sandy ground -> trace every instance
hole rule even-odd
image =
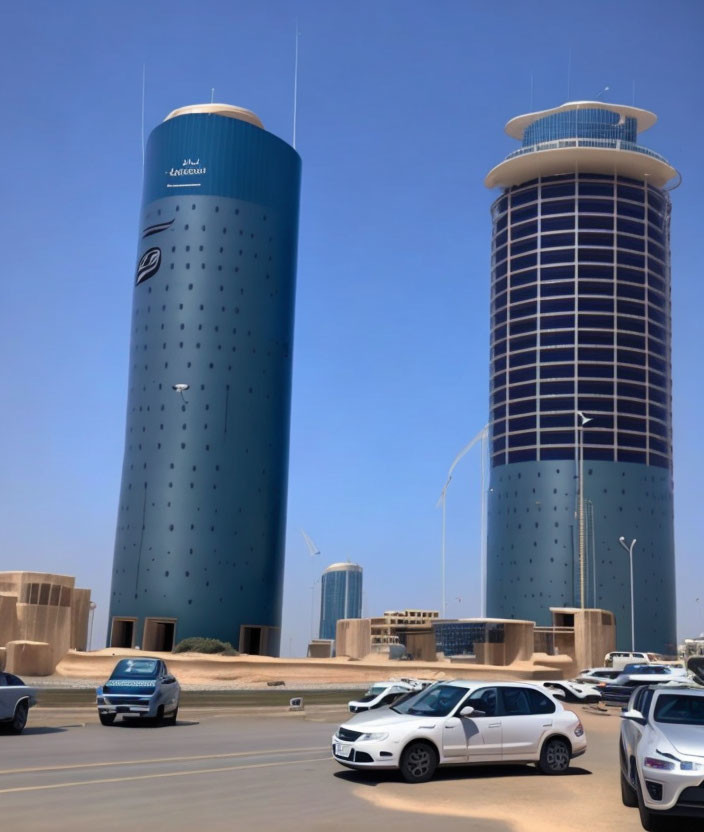
[[[346,658],[322,659],[284,659],[246,655],[231,657],[190,654],[152,653],[166,661],[170,670],[181,684],[227,689],[267,687],[267,683],[282,681],[289,687],[357,685],[409,676],[436,680],[456,678],[527,679],[562,678],[571,668],[568,657],[536,656],[537,662],[517,662],[507,667],[449,662],[390,661],[385,657],[373,655],[359,661]],[[119,658],[145,655],[139,650],[107,648],[99,651],[85,652],[70,651],[61,661],[52,677],[46,677],[43,683],[54,686],[82,682],[100,682],[107,678]]]

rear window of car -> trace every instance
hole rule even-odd
[[[654,710],[654,718],[656,722],[663,723],[677,724],[704,725],[704,696],[666,694],[662,694],[657,698]]]
[[[116,666],[111,676],[112,679],[154,679],[157,677],[159,664],[158,660],[148,659],[122,659]]]

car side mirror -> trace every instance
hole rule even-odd
[[[555,689],[550,688],[549,690],[551,695],[556,698],[559,699],[565,699],[565,694],[564,690],[555,688]]]
[[[624,709],[620,715],[622,719],[624,719],[636,722],[641,725],[645,725],[647,721],[646,720],[641,712],[635,709],[627,710]]]
[[[476,709],[471,706],[465,706],[460,710],[459,715],[460,718],[475,717],[481,717],[486,715],[485,712]]]

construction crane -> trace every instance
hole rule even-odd
[[[446,500],[447,490],[450,484],[454,470],[462,458],[481,440],[482,444],[481,467],[481,581],[481,596],[482,618],[485,614],[484,607],[485,599],[484,584],[485,556],[484,551],[485,539],[485,454],[489,427],[487,423],[476,435],[457,455],[453,461],[448,472],[447,478],[439,499],[436,505],[442,507],[442,547],[441,558],[442,580],[442,613],[444,618],[446,614]]]
[[[302,528],[300,531],[302,535],[308,549],[310,557],[313,557],[320,554],[320,551],[314,542],[306,532]]]

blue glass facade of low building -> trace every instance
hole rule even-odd
[[[152,132],[147,147],[132,318],[126,440],[110,599],[110,618],[134,621],[134,641],[140,645],[146,619],[173,621],[176,641],[189,636],[217,637],[238,646],[241,627],[267,628],[266,653],[277,654],[281,614],[288,463],[292,352],[301,158],[290,146],[265,130],[241,119],[216,114],[190,113],[166,120]]]
[[[360,618],[362,610],[362,568],[356,564],[346,563],[332,565],[323,573],[321,585],[321,606],[320,615],[319,638],[324,639],[336,639],[336,624],[339,619]]]

